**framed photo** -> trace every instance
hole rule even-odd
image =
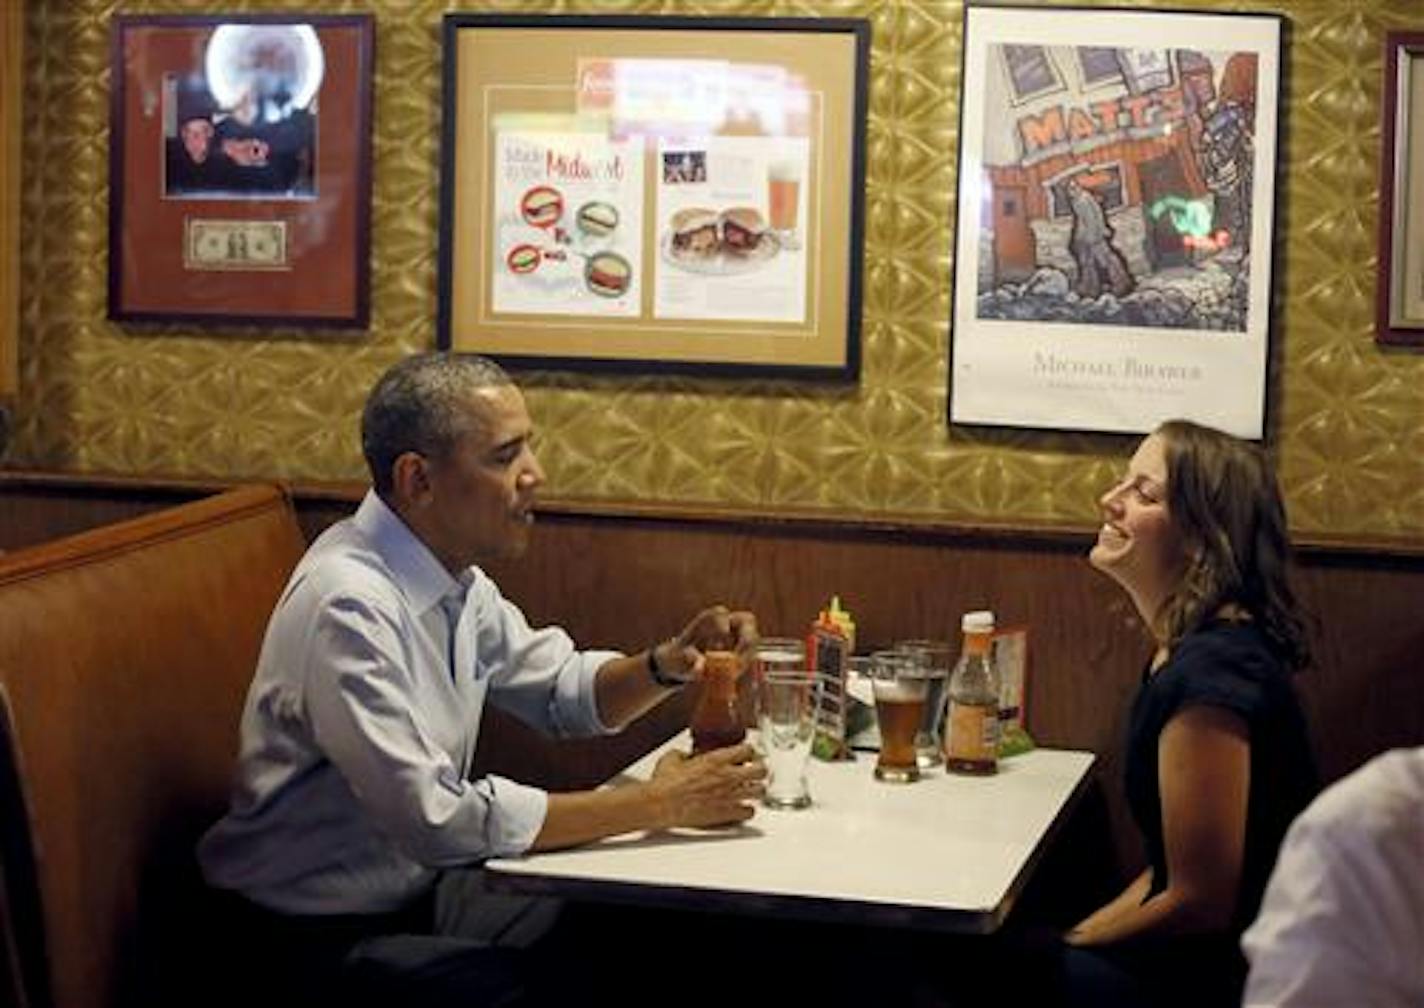
[[[864,20],[446,14],[444,22],[444,127],[442,165],[439,331],[441,346],[490,354],[510,364],[551,368],[778,375],[847,380],[858,375],[868,24]]]
[[[1004,731],[1027,731],[1028,719],[1027,703],[1028,691],[1028,630],[1024,627],[1007,627],[996,630],[991,640],[992,659],[1000,678],[1000,724]]]
[[[965,11],[949,399],[950,423],[1142,433],[1168,417],[1185,417],[1256,440],[1263,436],[1269,339],[1282,22],[1280,15],[967,5]]]
[[[1399,32],[1386,34],[1383,103],[1379,256],[1379,282],[1377,290],[1377,338],[1381,343],[1424,346],[1424,32],[1408,33]]]
[[[4,457],[9,428],[7,407],[18,392],[18,360],[20,285],[21,124],[24,5],[0,5],[0,458]]]
[[[365,327],[368,318],[373,24],[370,16],[244,15],[222,16],[115,16],[111,42],[109,318],[124,321],[181,321],[200,324]]]

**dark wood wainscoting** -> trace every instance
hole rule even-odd
[[[560,622],[581,643],[634,650],[674,632],[699,607],[717,601],[754,610],[765,634],[800,634],[833,592],[854,612],[862,652],[910,636],[957,636],[958,616],[969,608],[992,607],[1003,624],[1030,628],[1029,726],[1040,744],[1093,750],[1103,757],[1101,779],[1121,867],[1131,869],[1140,857],[1118,793],[1119,755],[1125,712],[1149,648],[1123,593],[1085,564],[1089,531],[967,529],[821,516],[775,517],[712,513],[657,513],[645,506],[585,506],[564,502],[545,506],[525,557],[492,565],[489,571],[535,623]],[[1306,544],[1299,553],[1298,587],[1321,624],[1315,640],[1316,663],[1300,680],[1327,779],[1334,779],[1387,747],[1424,744],[1424,547]],[[36,542],[211,492],[218,486],[184,482],[158,483],[0,473],[0,549]],[[595,782],[674,730],[687,700],[652,713],[622,744],[579,744],[551,754],[515,723],[492,725],[487,768],[519,763],[526,779],[580,787]],[[299,516],[309,536],[353,509],[361,489],[345,486],[295,489]]]

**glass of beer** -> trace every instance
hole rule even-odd
[[[924,668],[928,683],[924,716],[917,732],[915,742],[918,764],[923,770],[942,763],[941,732],[945,710],[945,690],[951,667],[951,646],[945,641],[922,639],[899,641],[894,647],[913,656]]]
[[[788,159],[772,162],[768,168],[768,215],[770,224],[784,248],[793,249],[798,247],[797,227],[799,215],[801,176],[802,167],[797,161]]]
[[[881,739],[881,748],[874,772],[876,779],[889,782],[904,783],[919,780],[920,773],[915,744],[915,738],[924,718],[929,682],[925,668],[912,653],[893,650],[873,652],[870,657],[871,679],[877,723]]]

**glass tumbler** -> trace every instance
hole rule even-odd
[[[915,748],[915,737],[924,717],[924,710],[929,681],[923,668],[913,656],[903,651],[889,650],[872,653],[870,662],[877,723],[881,738],[881,746],[874,772],[876,779],[889,782],[904,783],[916,781],[921,775]]]
[[[927,688],[924,715],[915,737],[916,760],[923,770],[943,763],[941,740],[946,700],[945,690],[951,669],[951,648],[948,642],[928,639],[912,639],[895,643],[895,649],[911,655],[925,670]]]

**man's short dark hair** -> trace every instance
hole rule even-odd
[[[386,371],[376,382],[364,406],[361,424],[362,450],[378,495],[387,496],[392,487],[394,461],[402,454],[413,451],[431,458],[443,457],[468,427],[464,406],[470,393],[479,388],[512,384],[511,378],[498,364],[480,355],[443,352],[421,353],[404,358]]]

